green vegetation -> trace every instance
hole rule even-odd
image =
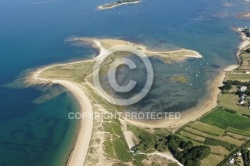
[[[133,151],[147,152],[151,152],[155,151],[156,139],[153,135],[146,132],[144,132],[139,135],[140,143],[132,148]]]
[[[250,53],[250,48],[248,48],[247,50],[246,48],[246,53]]]
[[[245,28],[241,30],[243,31],[241,32],[246,33],[244,34],[248,37],[250,37],[250,30],[247,28]]]
[[[246,117],[241,116],[237,114],[234,114],[224,111],[224,109],[220,108],[216,108],[216,109],[207,115],[200,119],[200,121],[211,125],[216,126],[223,129],[228,129],[226,128],[231,127],[244,130],[249,130],[250,132],[250,120]]]
[[[250,115],[246,114],[240,114],[243,116],[250,118]]]
[[[227,130],[227,131],[238,134],[248,136],[250,136],[250,131],[243,130],[231,127],[230,126]]]
[[[222,156],[214,154],[210,154],[209,156],[201,161],[201,165],[204,166],[215,166],[221,161],[224,159],[224,156]]]
[[[236,95],[234,94],[222,94],[224,95],[219,95],[219,106],[223,107],[225,109],[229,109],[235,111],[236,111],[237,114],[242,114],[243,117],[243,113],[245,115],[250,115],[250,111],[248,107],[243,107],[245,106],[239,105],[237,104],[239,99],[240,98]]]
[[[220,89],[220,91],[221,89],[223,94],[225,92],[223,91],[230,90],[232,87],[232,85],[230,81],[225,81],[227,82],[223,82],[223,86],[219,87]]]
[[[172,163],[168,164],[168,166],[177,166],[179,165],[175,163]]]
[[[124,162],[127,162],[132,161],[132,157],[130,153],[127,150],[125,145],[123,144],[125,143],[120,140],[122,139],[117,139],[113,140],[113,143],[116,155],[118,159]]]
[[[140,161],[142,161],[148,156],[144,154],[138,154],[134,156],[134,159]]]
[[[211,151],[209,147],[205,146],[193,146],[193,143],[190,141],[186,141],[179,137],[175,135],[170,135],[166,137],[162,137],[153,135],[149,133],[140,131],[139,137],[140,139],[140,143],[132,148],[133,151],[147,152],[151,152],[157,150],[161,152],[165,151],[169,149],[177,160],[178,160],[185,165],[190,166],[200,165],[202,159],[203,159],[209,155]]]
[[[121,130],[121,126],[117,125],[116,123],[112,123],[112,128],[115,133],[119,136],[122,136],[123,134]]]
[[[128,148],[123,134],[121,128],[121,124],[119,120],[120,119],[114,118],[103,119],[102,125],[103,127],[103,131],[107,133],[107,139],[104,141],[103,146],[104,152],[111,158],[118,159],[122,162],[131,162],[133,161],[133,157]],[[114,107],[107,102],[107,101],[103,99],[93,91],[90,87],[86,86],[87,91],[88,90],[90,97],[92,101],[103,106],[105,109],[111,113],[115,113]],[[121,163],[117,163],[117,165],[121,165]]]
[[[225,108],[223,109],[227,112],[236,114],[237,112],[233,110]]]
[[[225,157],[231,153],[229,152],[235,151],[237,147],[244,143],[244,142],[250,138],[248,136],[249,132],[248,127],[249,119],[247,123],[247,117],[244,117],[236,113],[234,110],[222,108],[216,108],[210,113],[206,115],[198,121],[193,122],[188,124],[182,128],[177,132],[177,136],[184,138],[185,141],[190,141],[196,145],[201,146],[205,145],[210,147],[211,151],[210,155],[202,160],[201,161],[201,165],[216,165],[220,163]],[[242,125],[245,125],[244,130],[241,129]],[[237,128],[230,127],[230,125],[237,127]],[[239,120],[239,123],[236,121]]]
[[[167,137],[167,142],[168,148],[172,153],[176,159],[186,166],[198,166],[201,164],[200,160],[201,160],[208,156],[211,152],[210,148],[206,146],[193,146],[191,141],[187,142],[178,137],[178,136],[171,135]],[[179,150],[182,149],[181,151]]]
[[[229,74],[227,75],[227,79],[232,80],[242,80],[242,81],[246,80],[246,81],[250,80],[250,74],[242,74],[244,73],[240,74],[239,73],[235,74]]]
[[[134,157],[134,161],[133,162],[132,161],[133,165],[138,166],[143,166],[142,161],[148,156],[143,154],[142,154],[138,154],[133,156]]]
[[[107,154],[108,155],[109,155],[114,158],[116,158],[115,153],[114,155],[114,150],[111,140],[106,140],[103,145],[104,145],[104,150]]]
[[[206,138],[205,142],[203,143],[207,145],[218,146],[216,145],[221,146],[222,146],[226,148],[227,150],[231,151],[237,147],[236,145],[230,144],[230,143],[219,140],[218,140],[211,138]]]
[[[246,152],[245,154],[246,150],[249,151],[248,148],[250,148],[250,140],[248,140],[244,143],[239,147],[230,153],[229,155],[225,157],[225,159],[220,162],[217,166],[224,166],[228,165],[228,161],[233,157],[235,157],[235,155],[237,152],[241,152],[242,153],[243,163],[244,161],[244,166],[250,166],[245,164],[249,164],[248,155]]]
[[[244,148],[244,149],[241,150],[243,160],[244,164],[244,166],[250,166],[250,150]]]
[[[228,80],[222,83],[228,87],[233,86],[231,85],[240,86],[248,86],[246,87],[250,86],[250,82],[244,82],[237,80]]]
[[[197,130],[211,135],[218,136],[219,136],[223,135],[225,131],[222,129],[208,124],[200,122],[201,121],[196,121],[188,125],[190,127]]]
[[[128,124],[130,125],[127,126],[128,130],[132,131],[137,138],[139,139],[140,135],[150,135],[150,133],[146,131],[145,130],[140,128],[133,125]]]

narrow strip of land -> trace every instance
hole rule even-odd
[[[93,120],[92,116],[88,116],[84,117],[86,118],[81,118],[81,122],[77,136],[76,142],[72,152],[69,157],[67,165],[72,166],[80,166],[84,165],[85,159],[87,155],[88,151],[88,149],[91,138],[93,126]],[[35,80],[39,80],[45,83],[49,82],[53,84],[59,84],[67,89],[75,96],[79,103],[81,108],[81,112],[87,112],[88,114],[89,115],[93,112],[91,103],[89,99],[81,88],[75,84],[69,81],[65,80],[53,80],[41,78],[39,78],[39,74],[43,71],[49,68],[48,66],[47,68],[43,68],[41,69],[33,75]]]

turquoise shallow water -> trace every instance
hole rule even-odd
[[[197,80],[203,83],[194,81],[197,92],[195,98],[198,98],[204,94],[205,81],[214,77],[219,68],[236,62],[233,53],[239,42],[238,35],[231,31],[229,27],[250,25],[248,21],[236,19],[235,14],[248,9],[250,5],[239,1],[207,0],[203,1],[197,0],[190,1],[180,0],[158,0],[154,1],[146,0],[137,5],[125,6],[104,11],[97,11],[96,7],[104,2],[100,0],[85,1],[77,0],[59,0],[54,3],[41,3],[37,6],[37,2],[46,2],[43,0],[0,0],[0,72],[1,78],[0,99],[0,165],[44,165],[62,165],[66,160],[75,137],[78,121],[68,121],[67,116],[68,111],[78,111],[77,103],[70,93],[64,90],[60,91],[57,96],[48,98],[51,100],[40,103],[33,102],[45,92],[44,88],[33,87],[22,89],[16,89],[6,88],[5,84],[15,80],[22,71],[32,68],[52,63],[92,57],[96,54],[95,50],[87,47],[75,47],[63,41],[68,37],[77,36],[119,38],[141,43],[151,47],[172,48],[170,45],[193,49],[202,53],[207,64],[207,73],[201,68],[196,68],[191,60],[182,65],[193,68],[194,72],[198,71],[202,72],[202,76]],[[173,73],[191,74],[176,66],[166,66],[158,60],[154,60],[155,68],[158,74],[156,80],[163,80]],[[162,94],[156,95],[160,88],[162,93],[168,90],[157,81],[154,85],[153,91],[144,102],[151,101],[161,97],[161,101],[155,104],[154,109],[162,111],[170,98]],[[182,92],[176,95],[176,100],[183,100],[191,95],[184,85]],[[221,6],[225,2],[232,3],[234,7],[228,8]],[[105,3],[112,1],[106,0]]]

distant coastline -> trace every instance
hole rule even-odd
[[[245,35],[247,34],[243,32],[244,30],[244,28],[234,28],[233,30],[238,33],[240,34],[241,41],[242,41],[238,47],[238,49],[235,55],[238,61],[238,63],[241,63],[241,59],[240,55],[243,49],[249,45],[250,45],[250,43],[249,36]]]
[[[98,10],[102,10],[114,8],[119,6],[131,4],[135,4],[140,2],[140,0],[118,0],[118,1],[111,3],[98,6]]]

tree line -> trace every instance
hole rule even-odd
[[[151,135],[151,134],[144,133],[139,135],[140,141],[140,143],[133,147],[132,150],[136,152],[137,151],[148,153],[146,152],[152,152],[156,150],[163,152],[167,150],[171,150],[170,151],[177,160],[186,166],[200,166],[201,164],[201,160],[208,156],[211,152],[210,147],[201,145],[202,146],[194,146],[192,142],[190,141],[186,141],[179,137],[175,135],[171,135],[164,137]]]

